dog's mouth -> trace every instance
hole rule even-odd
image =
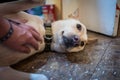
[[[85,45],[84,41],[80,41],[80,39],[76,36],[74,35],[69,37],[63,36],[62,35],[63,43],[64,44],[66,48],[78,47],[79,46],[83,47]]]

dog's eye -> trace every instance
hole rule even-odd
[[[83,46],[85,45],[84,40],[83,42],[82,40],[80,45]]]
[[[76,26],[78,30],[81,30],[82,28],[83,27],[79,24],[76,25]]]

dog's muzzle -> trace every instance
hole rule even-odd
[[[73,47],[84,46],[84,42],[80,40],[78,36],[74,35],[69,37],[63,36],[62,39],[63,37],[63,42],[67,49],[68,48]]]

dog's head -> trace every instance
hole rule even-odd
[[[85,25],[83,25],[80,21],[73,19],[65,19],[67,20],[62,20],[54,22],[52,25],[53,38],[52,49],[53,50],[60,52],[77,52],[83,50],[87,41],[87,34]]]

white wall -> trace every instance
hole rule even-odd
[[[91,30],[105,34],[109,35],[113,35],[115,18],[116,10],[116,0],[89,0],[89,3],[88,0],[84,0],[85,1],[87,2],[85,4],[81,3],[80,4],[80,8],[83,10],[80,10],[81,17],[80,17],[82,22],[85,23],[88,29]],[[82,2],[83,0],[81,1]]]

